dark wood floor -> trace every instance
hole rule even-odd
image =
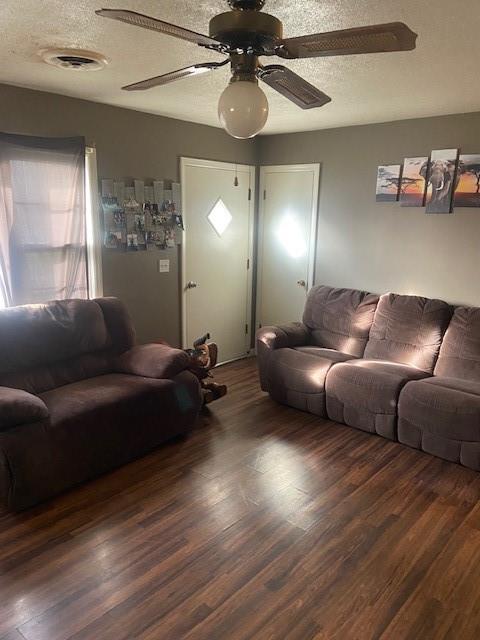
[[[4,516],[0,521],[0,640],[182,640],[262,640],[471,639],[480,637],[480,475],[402,446],[277,405],[259,391],[254,360],[223,366],[215,377],[229,383],[230,394],[211,407],[211,412],[188,440],[166,446],[152,455],[20,516]]]

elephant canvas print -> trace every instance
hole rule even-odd
[[[457,177],[458,149],[450,149],[448,150],[438,150],[432,151],[427,172],[427,166],[421,169],[421,174],[427,176],[427,184],[426,213],[452,213],[453,195],[455,190]]]
[[[426,175],[429,157],[414,157],[412,158],[405,158],[403,168],[400,190],[400,198],[401,206],[406,207],[422,207],[425,205],[426,189]]]
[[[473,154],[471,155],[461,155],[459,160],[458,171],[458,184],[455,192],[454,201],[454,206],[459,207],[480,207],[480,154]]]
[[[376,202],[394,202],[398,200],[399,189],[400,183],[401,165],[382,165],[378,167],[376,189]]]

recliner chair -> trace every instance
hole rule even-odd
[[[400,442],[448,460],[460,463],[475,470],[480,470],[480,308],[466,307],[458,307],[446,332],[434,372],[434,376],[420,382],[406,384],[400,396],[399,410],[398,438]]]
[[[387,293],[380,298],[363,359],[337,365],[329,374],[326,385],[327,395],[327,411],[329,419],[395,440],[397,424],[397,405],[401,390],[407,382],[428,377],[432,375],[442,340],[452,314],[452,309],[446,302],[421,297]]]
[[[333,364],[363,357],[378,301],[378,295],[351,289],[341,289],[320,285],[312,288],[308,295],[302,322],[292,323],[284,325],[263,327],[257,333],[257,356],[262,389],[269,392],[272,398],[282,403],[326,418],[325,383],[327,374]]]

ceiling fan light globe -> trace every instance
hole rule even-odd
[[[267,98],[262,90],[255,81],[247,81],[241,80],[229,84],[221,95],[218,106],[218,115],[221,124],[231,136],[240,139],[252,138],[260,132],[266,124],[269,110]]]

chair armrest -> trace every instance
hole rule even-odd
[[[261,388],[265,391],[269,391],[268,373],[268,369],[271,353],[277,349],[305,345],[310,343],[310,331],[303,323],[297,322],[293,322],[288,324],[277,326],[266,326],[259,329],[256,335],[256,347],[257,359]]]
[[[0,387],[0,431],[6,431],[16,426],[40,421],[49,417],[49,413],[46,405],[40,398],[25,391],[20,389],[5,387]]]
[[[303,323],[297,322],[293,322],[284,325],[276,326],[265,326],[258,330],[256,336],[257,346],[266,347],[271,350],[282,348],[299,346],[309,344],[310,340],[310,331]]]
[[[114,361],[114,372],[123,373],[145,377],[160,379],[168,379],[174,377],[183,371],[189,368],[190,361],[188,355],[182,350],[176,349],[164,344],[147,344],[136,346],[119,356]]]

